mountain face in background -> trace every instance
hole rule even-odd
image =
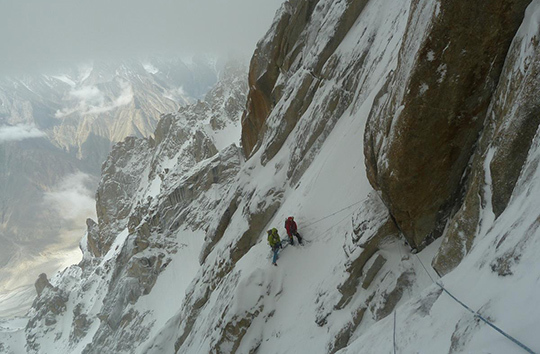
[[[0,125],[35,125],[37,129],[46,132],[48,138],[53,144],[82,161],[98,174],[104,159],[110,150],[111,144],[121,141],[127,136],[145,137],[153,132],[161,114],[175,111],[181,106],[202,98],[216,82],[220,64],[213,60],[202,58],[196,58],[188,65],[179,59],[150,59],[143,61],[99,62],[81,66],[56,75],[42,75],[19,78],[5,78],[0,81]]]
[[[40,75],[0,79],[0,238],[4,246],[0,251],[0,295],[6,308],[6,297],[17,288],[24,289],[33,283],[36,275],[43,271],[52,272],[77,260],[77,244],[84,231],[84,219],[95,216],[94,193],[98,183],[102,165],[114,144],[128,136],[147,137],[153,133],[162,114],[174,111],[201,98],[215,84],[221,64],[208,58],[195,58],[187,64],[179,59],[150,58],[144,61],[98,62],[73,68],[54,75]],[[28,303],[24,305],[11,304],[12,310],[20,313],[29,307]]]
[[[540,1],[442,2],[433,1],[353,0],[291,0],[284,3],[265,37],[260,41],[250,64],[248,94],[244,97],[235,75],[228,76],[201,101],[162,118],[152,138],[129,138],[116,145],[103,167],[96,200],[97,221],[87,220],[87,233],[81,242],[83,260],[49,279],[43,274],[35,284],[38,295],[26,320],[3,322],[0,335],[2,351],[38,353],[299,353],[478,352],[503,353],[518,352],[521,348],[479,320],[479,315],[498,326],[533,352],[540,349],[537,296],[540,291],[539,249],[540,139],[538,132],[538,84]],[[284,237],[283,220],[293,214],[307,244],[286,247],[281,251],[277,266],[271,265],[265,231],[275,226]],[[478,312],[472,315],[458,301]]]

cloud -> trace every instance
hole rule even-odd
[[[76,89],[75,89],[70,92],[70,96],[85,101],[91,101],[98,100],[102,102],[104,98],[103,95],[97,87],[93,86],[87,86]]]
[[[20,141],[25,139],[42,137],[46,136],[46,134],[33,125],[19,124],[21,125],[9,126],[0,126],[0,143],[14,141]]]
[[[164,92],[163,97],[164,97],[178,103],[187,105],[193,102],[189,97],[189,96],[185,91],[183,87],[182,86],[180,87],[171,89]]]
[[[126,82],[120,82],[121,94],[108,103],[105,96],[96,86],[86,86],[71,90],[69,94],[70,97],[75,100],[74,106],[60,110],[55,113],[55,118],[63,118],[72,114],[86,115],[89,114],[99,114],[107,112],[122,106],[127,105],[133,101],[133,90],[131,85]]]
[[[103,0],[84,1],[59,0],[0,0],[0,41],[3,53],[10,54],[0,56],[0,69],[7,75],[17,70],[41,70],[58,65],[65,66],[87,60],[132,57],[137,55],[206,53],[213,54],[241,53],[251,55],[257,42],[269,28],[276,10],[284,0]]]
[[[92,177],[83,173],[76,173],[66,177],[49,192],[45,194],[42,203],[35,203],[37,208],[49,218],[55,217],[54,212],[58,213],[57,220],[50,220],[51,225],[43,225],[43,230],[32,235],[32,242],[25,241],[19,241],[15,238],[4,238],[0,233],[0,240],[3,244],[3,249],[0,249],[0,260],[2,264],[0,268],[0,317],[10,315],[23,315],[30,306],[35,295],[34,283],[38,275],[44,272],[50,276],[68,266],[80,262],[82,255],[78,247],[81,238],[84,234],[86,226],[85,222],[86,218],[95,218],[95,203],[91,189],[95,182]],[[7,293],[13,291],[20,292],[30,289],[27,294],[18,294],[12,300]],[[28,218],[42,217],[38,214],[31,213]],[[59,219],[62,228],[57,227]]]
[[[58,212],[60,218],[66,221],[73,222],[73,225],[78,226],[85,225],[86,218],[96,218],[94,194],[89,188],[92,184],[92,177],[86,174],[80,172],[66,177],[56,186],[49,192],[45,193],[44,202]]]

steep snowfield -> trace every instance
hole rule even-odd
[[[239,352],[247,352],[261,337],[269,339],[268,345],[261,343],[260,352],[282,353],[289,352],[323,352],[328,336],[326,329],[318,327],[314,321],[317,310],[316,302],[318,294],[334,290],[342,279],[344,250],[343,245],[351,231],[350,219],[355,209],[349,208],[310,227],[305,226],[343,208],[362,201],[371,189],[366,179],[363,167],[363,160],[356,155],[346,153],[352,148],[361,149],[362,143],[357,137],[362,134],[363,120],[351,116],[342,119],[327,140],[324,147],[304,176],[298,187],[289,189],[284,197],[286,201],[268,226],[278,228],[281,236],[285,237],[283,225],[287,216],[294,215],[301,233],[306,241],[305,246],[286,247],[279,256],[278,267],[273,267],[269,258],[270,252],[265,235],[261,235],[258,243],[236,264],[233,278],[240,278],[237,289],[226,287],[213,293],[206,307],[208,312],[199,313],[195,338],[188,352],[209,352],[214,339],[205,329],[212,328],[219,319],[219,309],[226,305],[232,307],[235,314],[248,311],[262,300],[266,312],[273,313],[270,319],[260,318],[252,324],[244,339],[245,344],[239,348]],[[238,183],[272,187],[281,176],[267,173],[258,165]],[[153,343],[153,348],[142,347],[138,353],[159,352],[173,352],[174,332],[166,328],[161,335],[165,339]],[[278,156],[270,166],[265,167],[271,171],[280,170],[283,176],[285,169],[278,166],[287,156]],[[176,285],[167,289],[160,289],[159,296],[170,297],[169,293],[177,294]],[[179,274],[170,280],[175,284],[182,284]],[[242,232],[241,224],[230,232]],[[166,270],[160,278],[165,276],[171,270]],[[251,170],[248,162],[244,170]],[[280,338],[277,342],[272,338]]]

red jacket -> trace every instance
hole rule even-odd
[[[285,227],[287,231],[288,236],[293,236],[293,233],[296,233],[297,229],[297,225],[294,220],[290,219],[287,219],[285,223]]]

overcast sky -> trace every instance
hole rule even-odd
[[[21,71],[45,70],[87,60],[108,57],[129,57],[156,54],[181,54],[204,53],[225,55],[229,53],[249,55],[253,52],[256,43],[269,28],[275,13],[284,0],[0,0],[0,73],[15,73]]]

